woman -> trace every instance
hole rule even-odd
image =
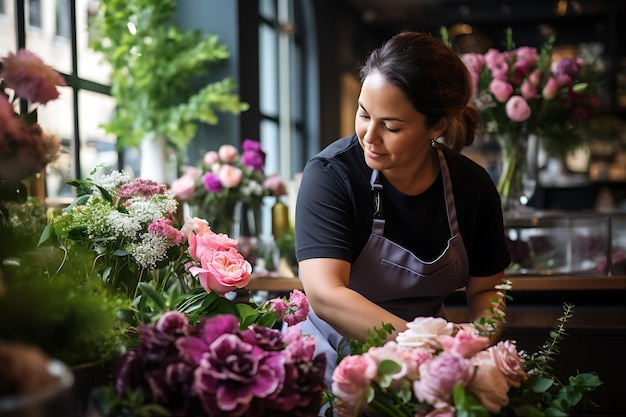
[[[471,321],[479,318],[491,305],[490,298],[497,296],[495,286],[502,283],[504,270],[510,261],[505,241],[500,198],[491,179],[482,167],[458,152],[472,143],[478,119],[477,110],[468,104],[472,90],[466,66],[441,40],[427,34],[411,32],[397,35],[372,52],[360,72],[361,86],[353,135],[335,141],[308,162],[304,170],[296,208],[296,249],[301,279],[311,307],[309,319],[302,324],[303,331],[317,336],[317,349],[327,353],[328,366],[326,377],[329,384],[336,361],[336,349],[344,339],[365,340],[367,331],[384,323],[392,323],[396,334],[405,330],[407,322],[418,316],[442,316],[444,298],[457,289],[465,287]]]

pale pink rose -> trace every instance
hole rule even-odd
[[[378,365],[368,354],[354,355],[344,357],[333,371],[331,389],[334,395],[341,399],[341,401],[355,409],[366,400],[365,395],[365,391],[377,375]]]
[[[534,86],[538,86],[541,79],[541,71],[538,69],[534,69],[536,70],[532,71],[528,78],[529,82],[533,84]]]
[[[184,175],[179,178],[173,181],[171,187],[171,192],[177,197],[182,200],[187,200],[193,197],[195,190],[195,179],[187,175]]]
[[[424,415],[424,417],[456,417],[456,411],[454,407],[450,404],[446,403],[440,403],[435,406],[433,410]]]
[[[220,182],[224,188],[231,188],[235,187],[240,184],[243,177],[243,172],[241,169],[231,165],[226,164],[222,165],[217,174],[218,178]]]
[[[477,74],[481,72],[485,66],[485,60],[482,54],[474,53],[467,53],[462,55],[462,59],[468,68],[471,73]]]
[[[520,67],[524,67],[528,68],[535,64],[539,57],[537,49],[532,47],[523,46],[515,49],[514,51],[516,58],[516,64],[519,63]]]
[[[263,183],[263,187],[271,191],[272,195],[276,197],[282,196],[287,194],[287,190],[285,185],[281,178],[278,174],[274,174],[267,177]]]
[[[198,231],[188,234],[189,248],[189,253],[191,257],[197,261],[201,260],[205,252],[214,250],[221,251],[228,251],[232,249],[238,249],[237,240],[232,239],[226,234],[213,232],[210,228],[200,228]]]
[[[203,162],[205,166],[210,167],[217,163],[219,163],[220,158],[217,152],[215,151],[208,151],[210,152],[206,152],[203,158]]]
[[[427,361],[431,360],[434,356],[434,350],[424,347],[420,347],[416,348],[409,348],[411,349],[403,348],[398,352],[404,357],[404,361],[407,366],[407,377],[414,380],[419,378],[419,366]]]
[[[392,376],[392,379],[400,379],[406,376],[409,370],[408,365],[405,361],[408,355],[403,355],[402,351],[408,350],[401,348],[395,341],[390,341],[379,347],[373,347],[368,350],[368,355],[374,359],[376,363],[380,364],[383,360],[389,360],[394,362],[400,366],[400,370]]]
[[[484,55],[484,61],[487,68],[492,69],[502,67],[507,65],[504,54],[498,50],[494,48],[490,48]]]
[[[475,395],[482,405],[491,413],[498,414],[503,406],[508,405],[509,401],[508,394],[509,386],[505,377],[498,367],[489,351],[483,351],[474,357],[476,368],[476,372],[466,391]]]
[[[35,54],[25,49],[21,49],[16,54],[10,53],[3,61],[3,67],[0,73],[0,78],[3,78],[7,86],[15,91],[18,96],[32,102],[37,103],[44,104],[59,97],[59,92],[56,86],[67,86],[63,77],[51,67],[47,65]]]
[[[201,177],[203,173],[202,169],[192,166],[186,166],[184,171],[184,175],[188,176],[194,179],[195,180]]]
[[[219,159],[223,162],[229,164],[233,163],[238,155],[238,150],[235,146],[228,144],[224,144],[219,147],[218,151]]]
[[[485,348],[489,347],[489,338],[476,334],[475,331],[461,329],[454,337],[450,336],[441,336],[440,339],[442,345],[445,350],[461,356],[465,358],[470,358]]]
[[[549,77],[544,86],[542,90],[542,97],[547,100],[553,100],[556,95],[559,87],[558,84],[557,80],[553,77]]]
[[[507,102],[505,106],[506,113],[509,118],[513,121],[520,122],[527,120],[531,115],[531,109],[527,102],[523,97],[517,95],[513,95]]]
[[[512,94],[514,90],[511,84],[505,81],[497,79],[495,79],[490,82],[489,89],[490,91],[499,102],[506,102]]]
[[[208,222],[206,219],[202,219],[197,217],[192,217],[194,218],[187,217],[181,229],[181,231],[184,235],[188,237],[193,232],[199,235],[203,235],[209,228]]]
[[[413,382],[413,391],[418,399],[434,406],[440,403],[449,403],[453,389],[457,382],[460,382],[464,387],[467,386],[473,375],[473,368],[472,361],[449,352],[444,351],[429,361],[425,362],[419,367],[420,379]]]
[[[538,94],[536,85],[532,83],[529,79],[526,79],[522,84],[520,90],[523,97],[528,100],[534,98],[536,98]]]
[[[197,275],[200,283],[207,292],[215,292],[222,295],[235,290],[246,286],[250,280],[252,269],[251,264],[235,249],[231,248],[229,251],[217,250],[208,250],[203,253],[200,262],[202,267],[193,267],[188,270],[193,276]]]
[[[440,335],[452,335],[453,329],[453,323],[447,322],[444,318],[430,317],[417,317],[411,322],[407,323],[407,330],[398,334],[396,341],[400,346],[407,347],[425,347],[436,348],[440,347],[437,337]]]
[[[514,342],[507,340],[505,341],[501,341],[488,349],[491,354],[496,365],[504,375],[510,387],[518,388],[522,382],[529,378],[523,368],[524,360],[520,355]]]

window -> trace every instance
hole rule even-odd
[[[26,48],[39,56],[43,61],[63,74],[68,86],[61,89],[60,98],[38,108],[38,120],[45,131],[58,137],[62,145],[61,157],[46,168],[46,185],[49,201],[74,198],[74,189],[65,182],[78,178],[84,178],[96,165],[102,164],[118,170],[120,163],[116,149],[116,138],[108,135],[99,127],[113,110],[115,104],[109,93],[106,64],[87,46],[88,5],[86,1],[77,2],[65,0],[31,0],[27,2],[14,2],[15,11],[6,9],[7,14],[1,18],[9,22],[1,25],[0,49],[5,56],[9,52],[16,52],[16,48]],[[66,38],[70,42],[58,42],[57,35]],[[56,11],[54,14],[42,14],[42,10]],[[16,21],[16,16],[22,16],[24,21]],[[73,21],[70,16],[77,16]]]

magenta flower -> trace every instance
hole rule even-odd
[[[264,154],[258,151],[248,150],[243,152],[242,156],[241,161],[243,165],[256,170],[262,170],[264,163]]]
[[[224,188],[221,183],[217,175],[213,172],[209,172],[204,175],[203,180],[204,186],[209,192],[216,193],[220,192]]]
[[[57,86],[67,86],[63,77],[51,67],[47,65],[35,54],[25,49],[20,49],[17,54],[10,53],[4,60],[2,71],[0,74],[7,86],[15,91],[18,96],[34,103],[44,104],[59,97]]]
[[[233,415],[244,415],[253,399],[267,397],[281,387],[285,377],[285,357],[281,353],[266,351],[257,346],[244,342],[235,334],[223,334],[210,345],[209,349],[203,356],[198,367],[195,372],[194,391],[199,397],[206,414],[212,415],[216,412],[229,412]]]
[[[186,236],[179,230],[172,226],[172,219],[160,218],[155,221],[148,226],[148,232],[162,237],[166,238],[169,247],[174,246],[179,246],[186,240]]]

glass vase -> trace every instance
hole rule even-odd
[[[536,190],[538,174],[538,165],[537,161],[539,144],[537,134],[520,132],[518,133],[498,133],[498,138],[501,150],[501,170],[497,184],[497,188],[500,195],[504,211],[525,210]]]

